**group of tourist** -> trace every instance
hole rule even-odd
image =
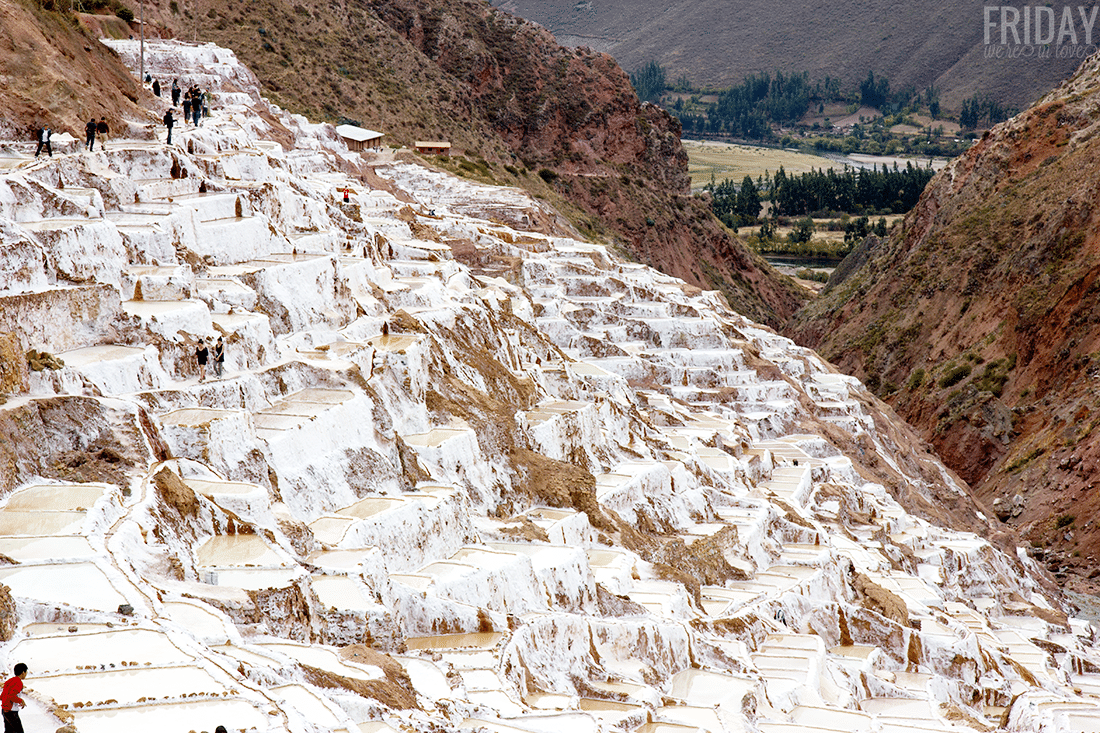
[[[172,145],[172,131],[177,121],[173,110],[182,103],[183,121],[199,126],[203,117],[209,117],[209,93],[202,90],[197,84],[192,86],[184,92],[179,85],[179,79],[174,79],[172,83],[171,92],[172,105],[164,114],[162,121],[167,129],[167,144]],[[153,91],[159,97],[159,83]]]
[[[162,120],[168,131],[167,144],[171,145],[172,130],[176,122],[173,109],[182,104],[184,122],[199,126],[203,117],[209,117],[209,93],[203,90],[196,84],[184,91],[179,85],[179,79],[173,79],[171,90],[172,105],[165,113]],[[85,150],[93,153],[96,140],[100,142],[100,149],[104,150],[110,130],[106,117],[101,117],[97,122],[93,116],[85,126]],[[43,125],[36,129],[36,141],[37,145],[34,158],[38,158],[43,150],[53,157],[51,140],[53,131],[49,126]],[[154,96],[161,97],[161,89],[159,81],[147,74],[144,81],[151,86]]]
[[[219,336],[214,345],[212,354],[205,338],[200,338],[198,346],[196,350],[196,359],[198,364],[199,374],[199,382],[205,382],[207,376],[206,369],[208,362],[212,361],[215,378],[221,378],[223,374],[225,354],[223,337]]]

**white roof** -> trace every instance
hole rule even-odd
[[[340,137],[356,141],[363,142],[373,140],[382,137],[383,133],[349,124],[335,126],[335,130]]]

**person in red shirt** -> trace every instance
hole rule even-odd
[[[4,722],[4,733],[23,733],[23,729],[18,712],[25,704],[23,699],[19,695],[24,687],[23,681],[26,677],[28,669],[25,663],[17,663],[14,668],[14,676],[6,681],[0,693],[0,708]]]

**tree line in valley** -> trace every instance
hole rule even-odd
[[[774,176],[766,174],[755,180],[747,175],[739,185],[730,180],[709,184],[704,188],[711,194],[711,207],[716,216],[728,226],[734,228],[758,223],[765,198],[772,202],[771,216],[835,216],[839,214],[872,215],[905,213],[915,206],[923,190],[934,174],[933,169],[914,166],[910,163],[903,168],[897,166],[868,169],[816,170],[796,175],[788,175],[781,166]]]

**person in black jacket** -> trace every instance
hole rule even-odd
[[[206,367],[209,357],[209,350],[206,343],[205,338],[200,338],[199,345],[196,351],[196,358],[199,369],[199,381],[203,383],[206,379]]]
[[[172,142],[171,138],[172,136],[172,131],[175,121],[172,111],[172,109],[168,109],[163,118],[163,122],[167,128],[168,134],[166,144],[171,146]]]
[[[173,108],[178,105],[180,100],[181,90],[178,84],[178,79],[174,79],[172,85],[171,91],[172,103]]]
[[[49,127],[44,126],[39,129],[38,134],[37,146],[35,156],[37,159],[44,145],[51,158],[52,156],[52,149],[50,139],[52,131]]]
[[[152,86],[152,90],[155,96],[160,97],[160,85],[159,80],[153,80]]]
[[[86,136],[86,149],[93,152],[97,126],[96,120],[90,119],[85,128]]]
[[[105,117],[101,117],[100,121],[96,124],[96,133],[100,142],[101,150],[105,150],[105,144],[107,140],[109,132],[109,127]]]

